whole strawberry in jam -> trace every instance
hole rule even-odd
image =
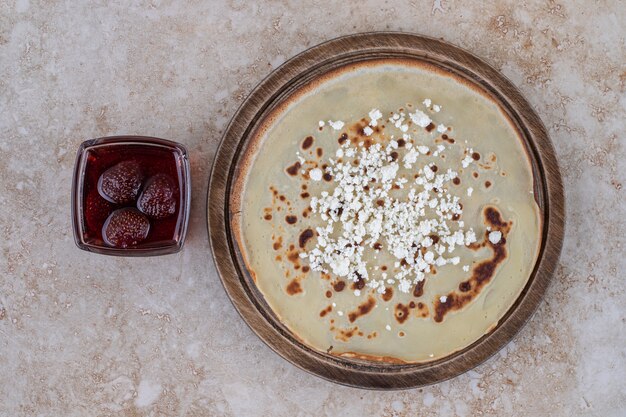
[[[162,219],[173,215],[176,211],[176,200],[177,188],[172,178],[165,174],[158,174],[148,179],[137,201],[137,207],[141,212],[154,219]]]
[[[128,204],[135,201],[141,187],[143,179],[143,175],[141,167],[136,161],[129,160],[121,162],[106,170],[100,177],[98,181],[98,191],[103,198],[113,203],[120,204]]]
[[[102,229],[102,236],[106,244],[119,248],[126,248],[134,246],[146,239],[150,230],[150,223],[147,217],[134,208],[121,208],[113,212],[107,219]]]
[[[102,227],[105,221],[114,209],[114,205],[101,197],[97,190],[93,189],[88,193],[84,203],[85,220],[89,228],[93,230],[100,230]]]

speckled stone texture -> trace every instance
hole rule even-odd
[[[619,0],[508,0],[320,1],[308,6],[296,1],[141,1],[125,4],[114,2],[2,0],[0,8],[0,416],[362,416],[478,416],[626,416],[625,198],[624,136],[626,131],[626,4]],[[443,38],[481,56],[511,79],[538,111],[552,136],[563,172],[567,202],[567,227],[563,253],[550,293],[530,324],[501,352],[473,371],[435,386],[400,392],[371,392],[334,385],[300,371],[269,350],[243,323],[223,291],[210,256],[205,221],[205,193],[212,157],[229,118],[252,87],[287,58],[315,44],[340,35],[369,30],[404,30]],[[83,139],[114,134],[138,134],[169,138],[184,143],[192,153],[193,203],[188,239],[182,253],[150,259],[121,259],[90,254],[76,249],[71,232],[69,198],[75,151]]]

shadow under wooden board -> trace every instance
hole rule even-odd
[[[249,326],[271,349],[296,366],[330,381],[351,386],[374,389],[402,389],[436,383],[458,375],[480,364],[508,343],[529,319],[537,308],[550,282],[561,250],[564,228],[564,199],[561,178],[553,147],[539,117],[510,81],[486,63],[470,53],[443,41],[413,34],[384,32],[357,34],[335,39],[309,49],[288,61],[272,73],[253,90],[237,111],[226,130],[216,155],[210,178],[207,206],[209,235],[215,263],[224,286],[235,307]],[[242,260],[240,250],[231,230],[231,217],[234,213],[229,206],[229,198],[242,153],[255,130],[268,114],[299,88],[314,79],[343,66],[364,61],[390,58],[410,59],[430,64],[464,79],[484,91],[504,109],[519,131],[531,160],[534,178],[535,196],[543,217],[542,243],[534,270],[520,296],[493,330],[462,350],[436,361],[420,364],[391,364],[335,356],[317,351],[300,342],[275,316],[254,283]]]

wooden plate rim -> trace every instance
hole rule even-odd
[[[351,35],[334,39],[308,49],[283,64],[258,84],[237,110],[224,133],[212,166],[207,194],[207,225],[213,258],[223,285],[234,306],[247,324],[270,348],[297,367],[333,382],[356,387],[378,389],[403,389],[435,383],[453,377],[473,368],[493,355],[515,336],[536,310],[549,284],[559,257],[564,233],[564,199],[562,181],[554,149],[544,126],[539,117],[513,84],[488,64],[470,53],[442,40],[407,33],[391,32],[374,32]],[[228,192],[241,149],[249,138],[254,125],[266,114],[269,107],[305,73],[325,72],[341,64],[371,58],[388,56],[403,56],[428,62],[459,73],[492,94],[505,108],[525,139],[532,160],[536,183],[535,190],[544,214],[543,242],[535,268],[523,292],[495,329],[464,349],[440,360],[423,364],[392,365],[367,362],[322,354],[297,341],[283,326],[270,323],[269,317],[254,299],[246,283],[249,279],[238,264],[236,249],[229,232]]]

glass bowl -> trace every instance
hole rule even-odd
[[[134,136],[114,136],[87,140],[81,144],[77,153],[72,188],[72,214],[75,243],[80,249],[101,254],[119,256],[151,256],[175,253],[181,250],[186,234],[189,216],[191,191],[190,169],[187,151],[184,146],[172,141],[152,137]],[[120,204],[102,191],[102,173],[123,162],[137,168],[139,189],[131,200]],[[107,226],[111,221],[113,211],[124,209],[135,212],[143,222],[149,221],[147,236],[142,240],[120,245],[117,239],[117,247],[109,237],[113,226]],[[174,207],[166,215],[150,216],[151,212],[145,209],[145,204],[140,207],[146,214],[140,212],[138,201],[154,181],[155,176],[167,178],[169,182],[168,207]],[[104,227],[109,227],[107,235]]]

